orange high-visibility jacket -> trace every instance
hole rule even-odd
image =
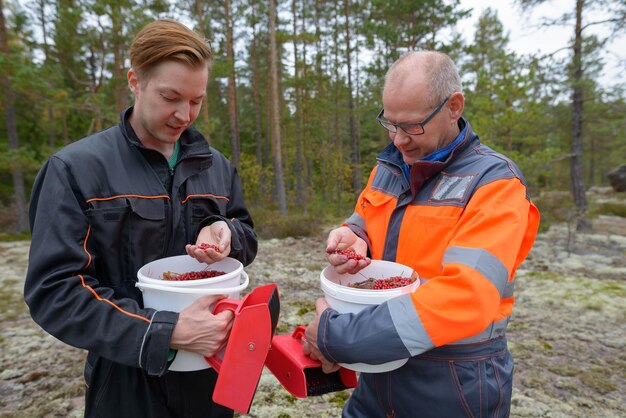
[[[466,124],[465,137],[444,162],[417,161],[410,170],[410,184],[401,169],[402,156],[392,143],[382,152],[365,188],[358,199],[354,213],[345,224],[369,243],[371,258],[394,261],[414,268],[424,282],[412,293],[396,298],[381,305],[367,309],[356,315],[338,315],[327,309],[321,320],[318,341],[323,353],[329,358],[341,363],[364,362],[374,364],[418,355],[434,347],[450,344],[462,344],[493,339],[504,334],[514,303],[514,273],[530,251],[538,229],[539,212],[529,198],[522,174],[512,161],[482,144],[467,122],[462,119],[460,124]]]

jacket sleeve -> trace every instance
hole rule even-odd
[[[133,367],[144,368],[149,375],[160,375],[166,371],[170,337],[178,318],[178,313],[141,308],[135,300],[128,298],[118,298],[113,288],[103,286],[96,276],[92,253],[89,242],[90,228],[84,212],[84,199],[78,191],[70,167],[53,155],[42,168],[35,181],[30,202],[29,217],[32,236],[27,275],[25,281],[24,296],[32,317],[44,330],[67,344],[93,352],[112,361]]]
[[[226,216],[214,215],[208,217],[202,221],[196,234],[197,235],[202,228],[219,220],[225,221],[228,225],[231,231],[232,236],[231,241],[231,250],[230,257],[237,259],[245,266],[250,265],[256,256],[258,247],[258,243],[252,218],[245,204],[244,199],[241,180],[235,168],[231,166],[231,181],[230,194],[226,212]]]
[[[357,314],[340,314],[330,309],[322,314],[318,331],[318,344],[325,356],[337,362],[346,363],[361,362],[377,364],[418,355],[430,349],[477,335],[494,323],[506,319],[511,314],[513,302],[512,285],[515,270],[527,255],[534,241],[539,221],[538,211],[526,196],[525,187],[518,178],[500,180],[479,188],[464,210],[445,249],[439,275],[430,278],[412,293],[392,299],[380,305],[367,308]]]

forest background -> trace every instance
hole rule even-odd
[[[118,122],[119,113],[133,102],[126,83],[129,44],[139,28],[154,18],[180,19],[209,40],[216,56],[202,111],[195,124],[213,146],[226,154],[242,175],[245,195],[261,238],[314,234],[324,222],[348,217],[380,150],[388,143],[387,133],[376,121],[385,71],[406,50],[438,49],[452,55],[463,78],[467,105],[464,115],[485,144],[512,158],[524,172],[530,193],[542,211],[542,229],[557,221],[574,222],[583,230],[592,216],[603,214],[626,216],[623,205],[589,205],[586,194],[590,187],[608,185],[607,173],[626,161],[624,80],[609,86],[598,83],[606,62],[608,44],[626,31],[626,2],[622,0],[575,0],[558,18],[537,20],[537,28],[559,25],[571,28],[571,40],[552,53],[520,54],[510,50],[508,32],[493,9],[485,9],[476,23],[474,39],[466,40],[455,26],[473,12],[457,0],[286,0],[282,1],[226,0],[0,0],[0,111],[0,232],[3,238],[28,238],[28,197],[36,173],[49,156],[63,146]],[[538,0],[514,0],[521,16],[546,1]],[[543,198],[549,192],[564,192],[557,201]],[[600,25],[605,29],[601,37],[591,29]],[[596,19],[597,12],[606,12],[606,18]]]

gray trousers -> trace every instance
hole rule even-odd
[[[506,337],[501,337],[480,343],[461,345],[450,345],[437,348],[412,358],[402,367],[394,371],[383,373],[361,373],[357,387],[348,401],[342,415],[343,418],[439,418],[488,417],[493,418],[508,417],[510,412],[513,370],[513,360],[507,348]]]

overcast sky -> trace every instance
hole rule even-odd
[[[522,13],[513,0],[486,1],[482,0],[461,0],[461,7],[474,9],[470,18],[458,23],[457,29],[466,35],[467,39],[473,39],[476,22],[483,11],[488,7],[496,10],[505,30],[509,32],[510,48],[520,54],[539,53],[551,53],[565,47],[573,35],[573,26],[563,27],[539,28],[538,25],[543,17],[550,17],[555,18],[567,11],[574,10],[576,0],[551,0],[538,7],[531,12]],[[622,35],[619,39],[614,40],[609,46],[605,59],[606,64],[605,73],[600,80],[601,84],[609,86],[624,82],[624,65],[626,61],[626,36]],[[604,16],[598,13],[583,17],[584,24],[592,20],[599,20],[605,19],[611,16],[608,11]],[[588,28],[592,33],[603,34],[608,33],[605,27],[599,25]],[[564,50],[561,54],[568,54]]]

